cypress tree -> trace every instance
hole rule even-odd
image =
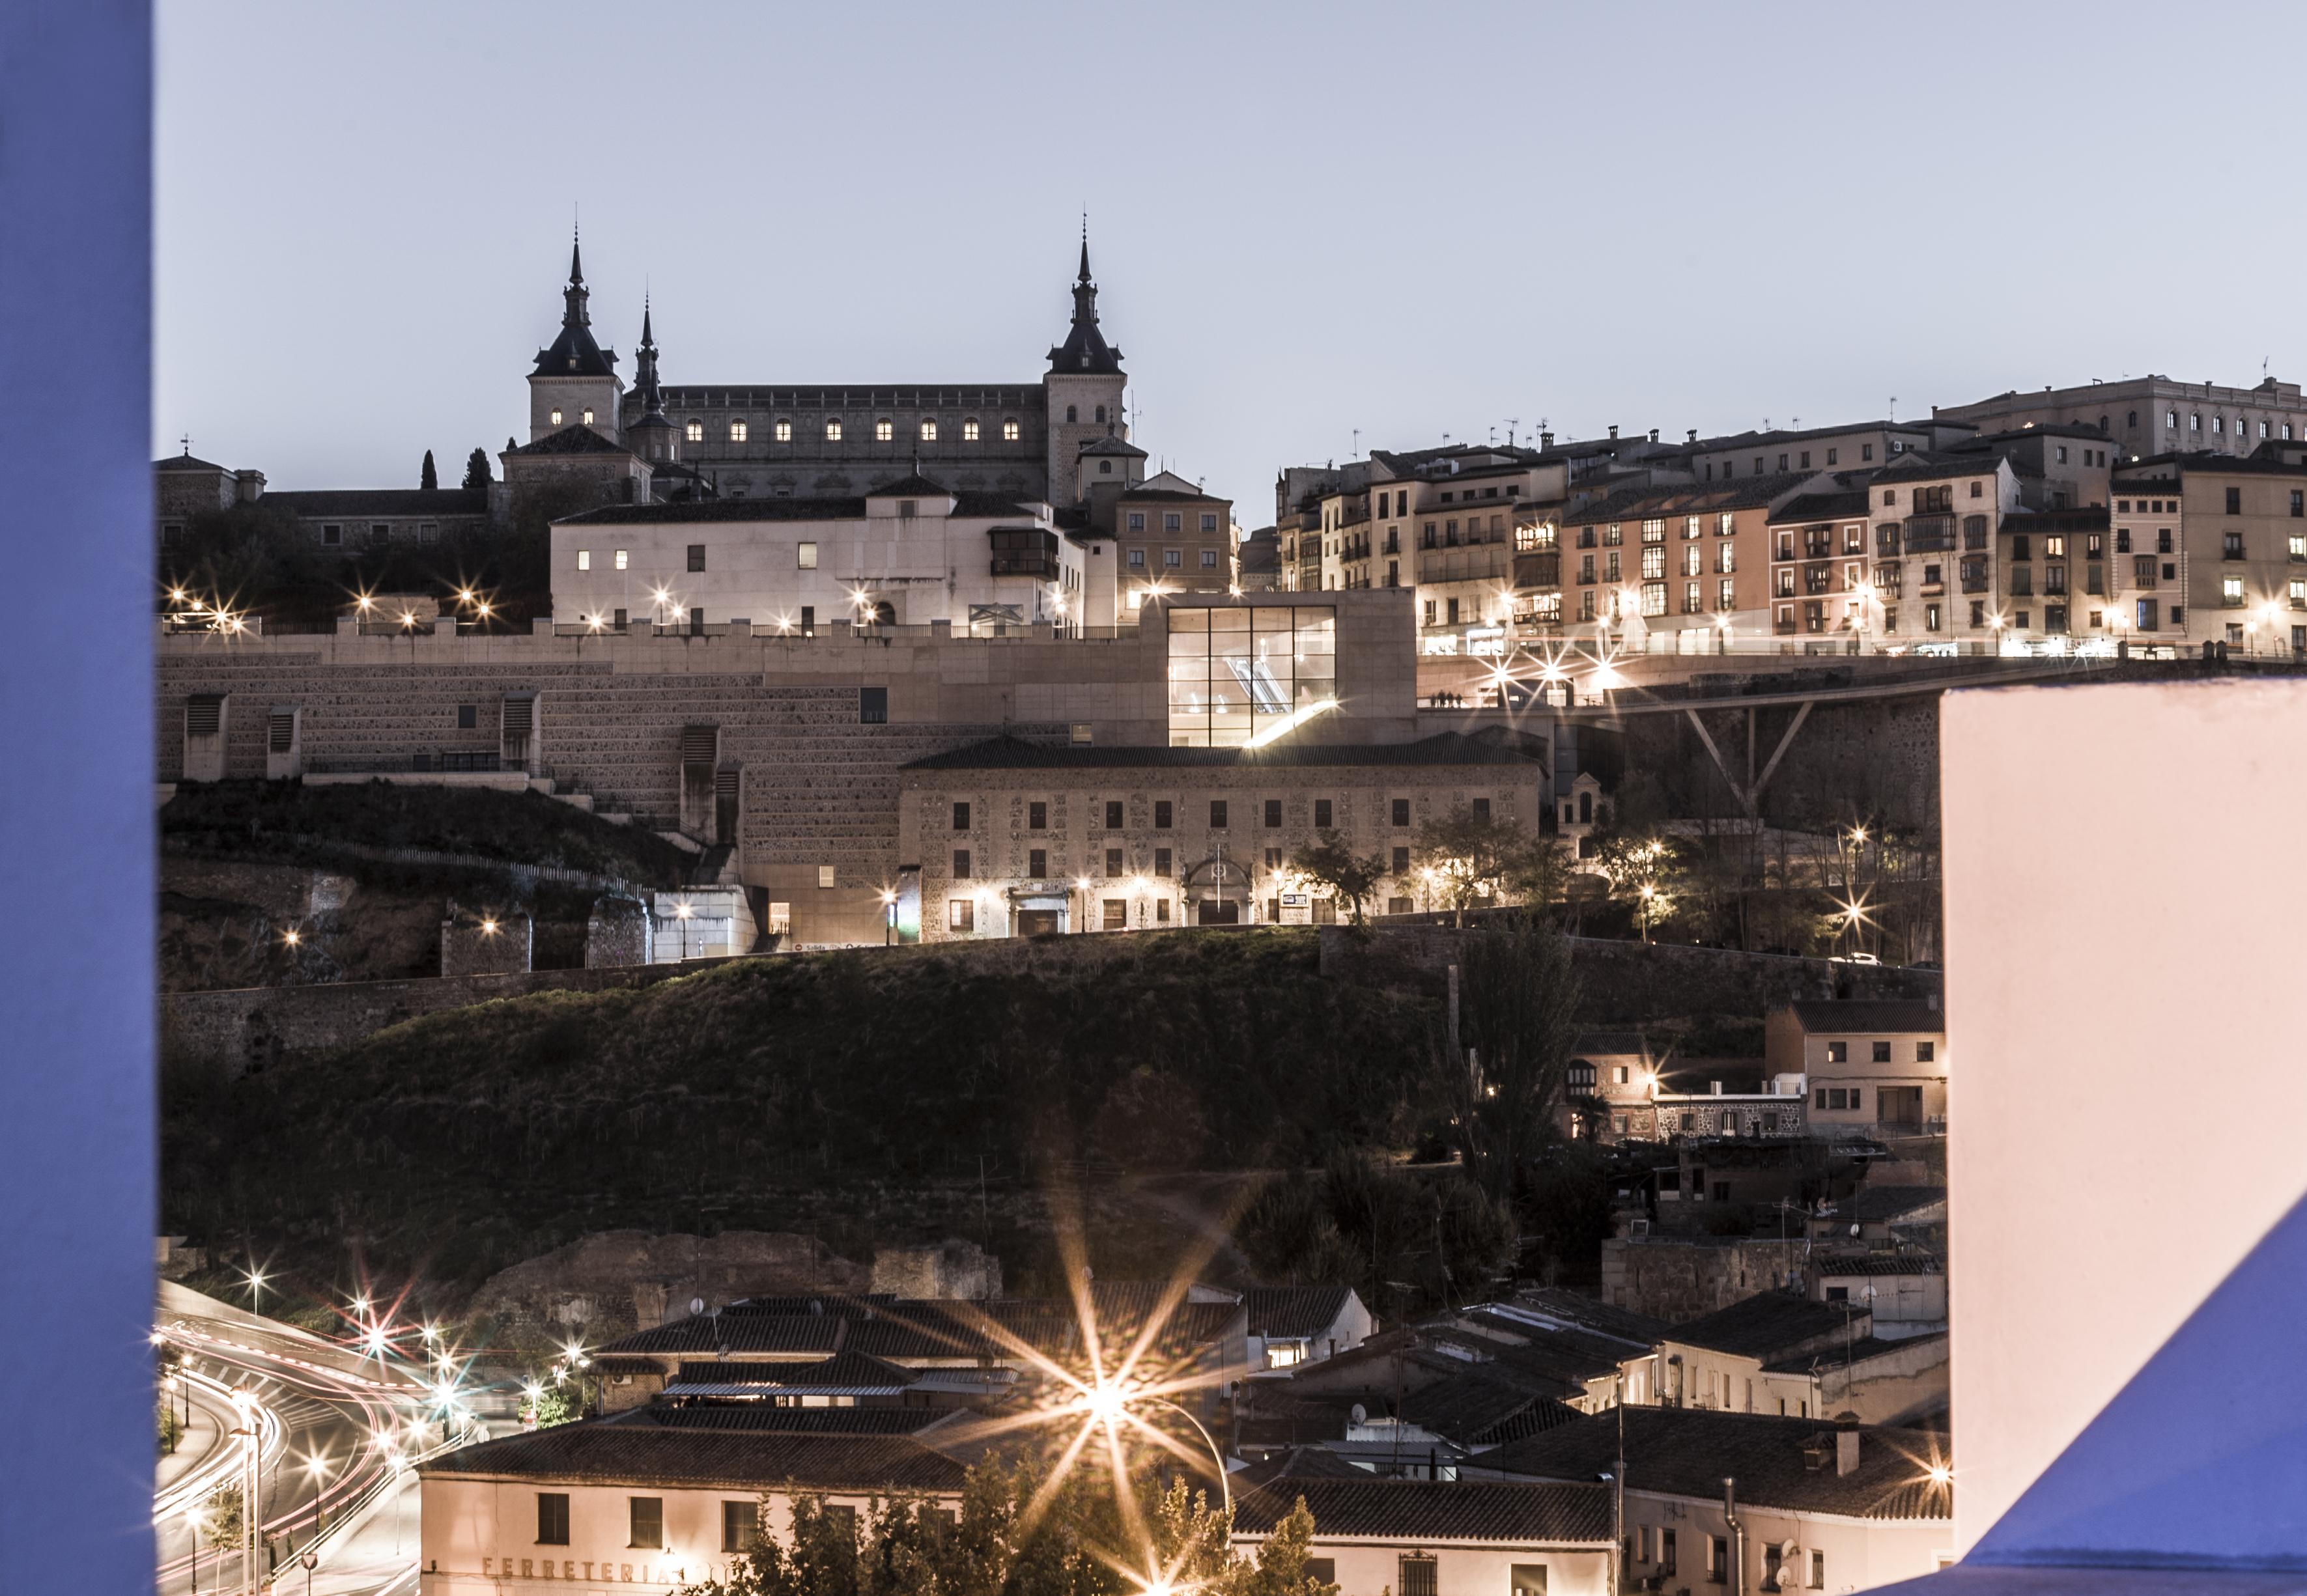
[[[488,456],[485,448],[476,447],[468,457],[462,487],[467,491],[484,490],[491,484],[493,477]]]
[[[436,491],[438,487],[438,476],[432,451],[428,448],[425,454],[420,473],[420,489],[424,491]]]

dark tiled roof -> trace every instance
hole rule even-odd
[[[568,426],[527,444],[519,445],[505,452],[510,455],[525,457],[597,454],[630,455],[631,451],[587,426],[579,424]]]
[[[1769,516],[1770,525],[1820,522],[1866,516],[1870,503],[1867,489],[1863,489],[1803,494],[1789,501]]]
[[[2255,453],[2248,457],[2213,451],[2192,451],[2146,457],[2123,464],[2118,469],[2133,471],[2145,467],[2177,467],[2182,477],[2190,469],[2210,474],[2250,474],[2292,476],[2307,475],[2307,464],[2286,464],[2277,452],[2263,457]],[[2117,490],[2138,491],[2133,483],[2118,479],[2113,485]]]
[[[929,407],[965,407],[981,403],[1038,410],[1044,403],[1044,388],[1036,384],[990,383],[788,386],[763,384],[693,384],[662,388],[666,410],[712,408],[829,410]]]
[[[1314,1336],[1328,1328],[1343,1310],[1352,1288],[1342,1285],[1298,1288],[1252,1287],[1244,1292],[1243,1301],[1249,1335],[1272,1338],[1300,1338]]]
[[[1848,1319],[1844,1305],[1817,1302],[1787,1291],[1763,1292],[1670,1330],[1666,1337],[1675,1342],[1732,1354],[1770,1359],[1800,1344],[1843,1330]]]
[[[846,1349],[832,1357],[814,1362],[682,1361],[673,1379],[681,1385],[759,1385],[765,1389],[858,1390],[902,1390],[916,1378],[912,1372],[859,1351]]]
[[[1146,457],[1147,451],[1116,436],[1110,435],[1084,443],[1078,453],[1085,456],[1111,456],[1128,457]]]
[[[2037,511],[2017,510],[2003,516],[1997,531],[2003,534],[2035,533],[2084,533],[2105,530],[2109,526],[2110,508],[2105,504],[2088,507]]]
[[[868,488],[868,497],[922,498],[950,496],[953,491],[915,471],[906,475],[883,484]]]
[[[154,470],[163,472],[186,472],[228,473],[230,469],[191,456],[186,452],[176,457],[166,457],[155,462]]]
[[[402,490],[285,491],[265,494],[262,503],[278,504],[301,516],[482,516],[489,512],[486,491],[446,490]]]
[[[1924,1002],[1903,1000],[1845,1000],[1841,1001],[1799,1001],[1789,1005],[1797,1021],[1808,1031],[1915,1033],[1937,1033],[1945,1031],[1944,1011]]]
[[[1995,452],[1955,455],[1944,452],[1908,451],[1874,473],[1872,481],[1877,483],[1892,483],[1909,481],[1929,481],[1991,474],[1999,463],[2010,457],[2005,454]]]
[[[1258,765],[1528,765],[1533,762],[1517,751],[1455,733],[1444,733],[1413,742],[1384,745],[1298,743],[1284,739],[1259,749],[1151,747],[1089,747],[1038,745],[1004,737],[910,763],[905,770],[933,770],[1254,766]]]
[[[1857,1363],[1915,1346],[1932,1347],[1938,1361],[1944,1361],[1948,1333],[1941,1329],[1917,1336],[1893,1338],[1870,1335],[1857,1338],[1846,1345],[1839,1344],[1814,1353],[1800,1353],[1762,1365],[1766,1371],[1776,1373],[1804,1373]]]
[[[723,1312],[717,1315],[698,1315],[634,1333],[599,1349],[604,1354],[662,1353],[711,1354],[724,1348],[732,1353],[786,1354],[811,1353],[830,1356],[840,1344],[845,1320],[831,1314]]]
[[[1642,1033],[1631,1031],[1594,1031],[1579,1034],[1573,1050],[1576,1054],[1622,1055],[1641,1055],[1648,1052],[1646,1040]]]
[[[1624,1410],[1627,1489],[1720,1500],[1724,1477],[1736,1478],[1739,1500],[1754,1506],[1877,1519],[1946,1519],[1951,1516],[1951,1486],[1931,1483],[1926,1469],[1950,1456],[1944,1437],[1930,1431],[1879,1426],[1862,1430],[1857,1467],[1848,1477],[1836,1473],[1834,1431],[1817,1421],[1634,1405]],[[1479,1455],[1466,1465],[1536,1479],[1587,1480],[1616,1467],[1619,1413],[1599,1413]]]
[[[1599,1484],[1523,1485],[1511,1482],[1440,1482],[1291,1475],[1285,1463],[1256,1466],[1235,1475],[1235,1530],[1238,1534],[1263,1536],[1302,1498],[1315,1518],[1316,1542],[1343,1537],[1382,1537],[1415,1541],[1510,1541],[1519,1545],[1608,1544],[1611,1541],[1610,1492]]]
[[[1821,1278],[1831,1276],[1879,1276],[1909,1275],[1944,1274],[1946,1259],[1935,1254],[1919,1251],[1901,1253],[1814,1254],[1812,1262],[1813,1273]]]
[[[805,497],[725,498],[662,504],[607,506],[562,518],[554,525],[610,525],[725,522],[774,522],[862,519],[868,515],[865,498],[860,497]],[[923,492],[947,495],[956,500],[953,515],[964,518],[1033,518],[1030,512],[1019,505],[1014,496],[992,493],[955,492],[933,486]],[[892,490],[874,489],[876,497]]]
[[[1518,1313],[1574,1327],[1641,1346],[1652,1345],[1669,1327],[1668,1321],[1608,1304],[1561,1287],[1530,1289],[1518,1293],[1509,1306]]]
[[[1970,427],[1976,424],[1940,421],[1902,423],[1885,420],[1856,422],[1831,426],[1795,430],[1774,430],[1700,440],[1695,446],[1685,446],[1691,453],[1720,453],[1785,442],[1795,442],[1874,431],[1896,433],[1908,432],[1928,434],[1935,428]]]
[[[1816,472],[1793,472],[1737,479],[1722,482],[1659,488],[1639,486],[1620,490],[1563,519],[1562,525],[1580,525],[1662,516],[1696,515],[1762,506],[1822,474]]]
[[[756,1400],[722,1403],[656,1404],[614,1416],[602,1422],[643,1429],[865,1435],[913,1435],[952,1418],[956,1409],[919,1406],[786,1407]]]
[[[536,366],[532,375],[543,377],[562,376],[608,377],[613,374],[615,354],[604,351],[583,322],[566,322],[553,345],[538,352]]]
[[[1134,486],[1123,489],[1117,498],[1121,503],[1154,502],[1224,502],[1222,496],[1196,491],[1148,488]]]
[[[423,1475],[504,1476],[582,1483],[727,1487],[758,1490],[790,1481],[803,1487],[853,1491],[917,1490],[957,1491],[962,1485],[963,1465],[914,1440],[904,1437],[649,1427],[610,1421],[589,1421],[502,1438],[460,1449],[422,1466]]]
[[[1527,1427],[1531,1430],[1549,1427],[1576,1414],[1565,1403],[1491,1378],[1486,1368],[1474,1370],[1424,1386],[1403,1396],[1399,1417],[1458,1445],[1471,1445],[1536,1409],[1543,1417]]]
[[[1834,1203],[1832,1217],[1842,1221],[1886,1222],[1935,1204],[1943,1205],[1948,1195],[1944,1187],[1923,1185],[1876,1185],[1862,1184],[1855,1193]]]

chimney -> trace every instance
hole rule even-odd
[[[244,468],[234,473],[236,497],[239,503],[253,503],[261,498],[266,484],[265,474],[260,470]]]
[[[1940,997],[1938,994],[1934,993],[1927,995],[1926,999],[1927,1006],[1935,1012],[1940,1007]]]
[[[1649,430],[1649,442],[1657,443],[1659,440],[1659,429],[1654,428]]]
[[[1619,433],[1619,427],[1614,423],[1608,428],[1608,435],[1610,440],[1617,440]]]
[[[1698,430],[1694,428],[1690,428],[1687,433],[1687,443],[1695,444],[1698,440]]]
[[[1541,448],[1550,448],[1554,446],[1555,434],[1548,431],[1540,432],[1540,443]]]
[[[1839,1477],[1848,1477],[1857,1471],[1859,1460],[1860,1433],[1855,1426],[1847,1426],[1836,1431],[1836,1472]]]
[[[1720,1096],[1723,1092],[1723,1083],[1718,1080],[1709,1081],[1711,1095]]]

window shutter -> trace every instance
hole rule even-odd
[[[733,802],[738,798],[741,772],[738,766],[724,766],[716,772],[716,790],[717,798]]]
[[[184,726],[186,736],[214,736],[220,729],[222,709],[225,700],[223,695],[195,695],[187,699]]]
[[[505,698],[502,707],[502,734],[508,738],[527,737],[532,730],[534,718],[534,698],[527,696]]]
[[[295,713],[290,710],[276,710],[270,713],[268,721],[268,747],[270,754],[286,755],[291,751],[295,730]]]
[[[717,727],[692,724],[683,727],[682,744],[682,763],[685,765],[700,765],[709,767],[716,764],[717,755]]]

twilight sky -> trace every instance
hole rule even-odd
[[[274,488],[414,485],[427,447],[452,484],[468,450],[525,431],[525,373],[557,324],[572,208],[581,206],[596,333],[630,363],[647,284],[669,383],[1032,381],[1065,328],[1079,211],[1088,209],[1106,334],[1124,350],[1145,448],[1235,499],[1245,527],[1270,522],[1274,469],[1366,451],[1523,432],[1817,424],[2145,371],[2238,384],[2307,374],[2296,280],[2307,238],[2295,115],[2307,6],[1694,4],[784,4],[160,0],[156,448],[264,470]]]

